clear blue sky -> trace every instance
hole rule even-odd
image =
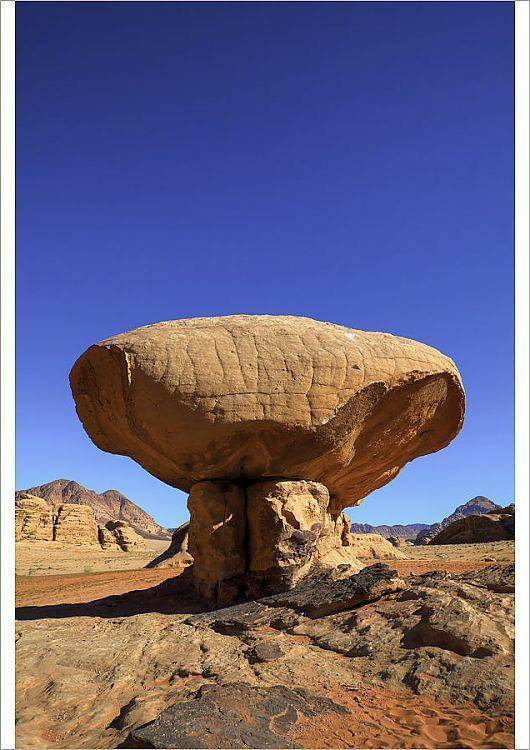
[[[513,4],[500,2],[322,3],[44,3],[17,4],[17,488],[24,488],[64,476],[98,491],[116,487],[166,525],[175,526],[186,516],[184,495],[153,478],[129,459],[100,452],[85,434],[76,416],[67,377],[74,360],[94,341],[149,323],[176,318],[243,313],[304,315],[361,329],[388,331],[433,345],[457,361],[467,392],[467,418],[461,434],[445,451],[411,462],[394,482],[369,497],[350,517],[366,523],[435,521],[478,493],[507,504],[513,496]]]

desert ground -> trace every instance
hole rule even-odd
[[[16,564],[16,576],[34,576],[38,577],[71,574],[87,574],[128,570],[139,570],[168,547],[168,541],[152,540],[145,540],[145,549],[139,550],[132,550],[126,553],[120,550],[103,550],[97,545],[88,546],[54,545],[52,549],[49,542],[27,541],[17,542],[15,546]]]
[[[407,559],[384,561],[389,568],[363,587],[369,593],[367,602],[338,613],[336,605],[310,616],[287,596],[262,608],[257,618],[253,602],[208,613],[189,596],[189,570],[143,568],[167,543],[156,541],[146,553],[56,550],[52,560],[40,543],[17,544],[17,731],[19,748],[189,747],[189,733],[172,744],[156,744],[157,723],[148,725],[173,704],[180,706],[176,725],[190,728],[199,737],[197,747],[513,748],[513,663],[505,621],[499,618],[513,598],[503,578],[514,558],[514,542],[405,548]],[[417,622],[417,599],[424,600],[423,610],[443,620]],[[334,595],[345,582],[338,573],[329,590]],[[323,596],[326,584],[308,597],[313,603]],[[227,726],[238,728],[228,736]]]

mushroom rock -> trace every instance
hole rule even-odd
[[[366,495],[389,482],[407,462],[445,447],[457,435],[463,421],[465,399],[461,379],[452,360],[427,345],[385,333],[370,333],[298,317],[240,315],[164,322],[117,335],[90,347],[75,363],[69,376],[77,412],[89,436],[101,450],[129,456],[162,481],[190,493],[189,547],[199,588],[216,597],[219,581],[235,581],[234,590],[249,589],[290,586],[328,544],[330,553],[342,533],[340,511],[361,501]]]

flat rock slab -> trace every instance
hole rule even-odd
[[[310,717],[325,713],[347,714],[347,709],[324,697],[315,695],[302,689],[293,690],[280,685],[264,688],[239,683],[226,686],[207,685],[199,689],[194,697],[189,700],[176,703],[168,708],[154,721],[133,731],[130,738],[144,748],[293,748],[302,747],[290,740],[289,735],[300,717]]]

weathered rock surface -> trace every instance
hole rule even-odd
[[[363,332],[304,318],[238,315],[225,317],[168,321],[115,336],[90,347],[74,364],[69,378],[79,417],[92,440],[103,450],[130,456],[160,480],[186,491],[204,479],[249,480],[271,477],[312,480],[326,485],[332,495],[331,510],[337,513],[391,480],[411,459],[439,450],[453,439],[461,427],[464,411],[464,391],[454,362],[429,346],[388,334]]]
[[[170,539],[170,533],[156,522],[151,516],[121,493],[115,490],[108,490],[100,494],[86,488],[74,481],[65,479],[59,479],[27,490],[17,491],[16,500],[28,493],[43,499],[51,506],[56,506],[64,504],[74,504],[90,506],[94,511],[97,523],[103,526],[110,520],[125,520],[142,537],[158,539]]]
[[[53,530],[52,511],[45,501],[28,493],[20,493],[15,503],[15,541],[27,540],[36,541],[53,541]]]
[[[99,543],[98,536],[98,528],[92,508],[87,506],[71,504],[63,504],[54,507],[53,515],[54,517],[54,533],[53,537],[54,541],[67,544],[80,545],[95,545]]]
[[[207,747],[465,747],[513,747],[513,708],[514,566],[493,566],[466,574],[431,573],[402,577],[379,563],[351,576],[347,570],[332,570],[303,578],[293,590],[214,611],[198,611],[184,574],[156,588],[84,604],[23,608],[17,611],[17,748],[132,747],[178,748]]]
[[[108,521],[104,527],[99,526],[98,531],[99,543],[104,550],[114,546],[126,552],[136,549],[142,549],[146,546],[144,539],[136,533],[126,521],[118,520]]]
[[[357,558],[363,561],[403,559],[407,556],[388,540],[377,534],[350,534],[348,542],[355,554]]]
[[[47,541],[61,543],[67,545],[98,545],[98,529],[92,509],[87,506],[71,504],[63,504],[56,506],[51,506],[43,499],[24,493],[20,493],[15,501],[15,541]]]
[[[343,706],[323,697],[315,695],[304,689],[289,689],[283,686],[257,687],[238,683],[228,686],[204,685],[190,699],[170,706],[153,722],[135,731],[133,737],[146,748],[271,748],[296,748],[301,746],[288,739],[289,732],[293,730],[300,719],[331,712],[344,716],[348,712]]]
[[[449,544],[482,543],[494,541],[515,539],[515,513],[514,506],[507,506],[509,508],[484,514],[467,516],[453,522],[442,529],[430,539],[429,544]]]
[[[333,514],[329,511],[330,497],[326,487],[316,482],[267,480],[243,486],[221,481],[207,481],[194,484],[188,500],[190,515],[188,552],[195,561],[192,570],[198,591],[207,599],[220,604],[247,597],[254,597],[291,588],[316,565],[319,569],[348,563],[353,571],[362,569],[361,559],[395,559],[403,556],[380,536],[354,536],[349,532],[350,522],[344,513]]]
[[[193,563],[193,558],[189,552],[189,521],[179,527],[173,530],[171,542],[167,550],[146,565],[146,568],[156,568],[187,567]]]
[[[330,497],[326,487],[316,482],[298,481],[275,481],[271,480],[250,485],[247,490],[248,544],[249,552],[247,586],[247,594],[253,596],[269,591],[290,589],[304,575],[308,573],[314,561],[325,558],[333,550],[342,546],[342,537],[346,527],[340,514],[332,516],[329,511]]]
[[[245,586],[245,576],[248,566],[246,503],[246,496],[244,487],[221,481],[205,481],[194,484],[188,498],[188,507],[190,515],[188,542],[189,551],[194,560],[193,575],[198,592],[207,600],[222,603],[236,599],[244,594]]]

